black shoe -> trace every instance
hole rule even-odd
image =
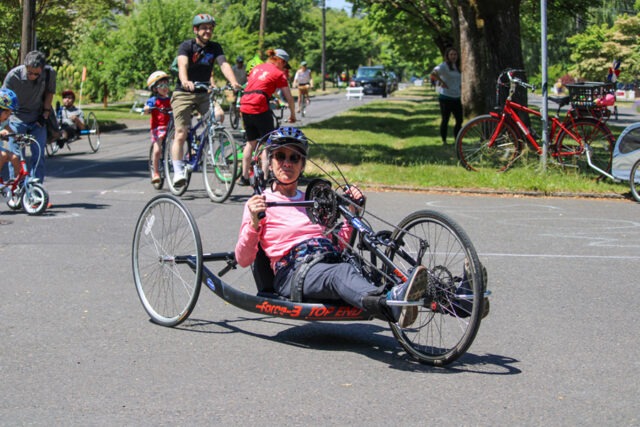
[[[242,177],[240,177],[237,182],[238,185],[243,187],[250,186],[251,184],[249,179]]]
[[[456,290],[455,294],[461,296],[465,295],[467,298],[454,298],[451,308],[451,314],[461,318],[470,317],[473,306],[473,302],[470,298],[473,296],[473,292],[467,278],[472,274],[468,270],[468,265],[465,261],[465,264],[462,278],[453,279],[460,282]],[[488,297],[483,297],[483,309],[482,318],[484,318],[490,313],[490,303]],[[486,290],[488,279],[486,268],[481,263],[481,271],[483,282],[483,290]]]

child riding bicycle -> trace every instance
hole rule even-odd
[[[18,103],[16,94],[11,89],[0,89],[0,138],[15,132],[9,127],[9,119],[12,113],[18,109]],[[4,149],[2,141],[0,139],[0,173],[7,161],[11,162],[14,170],[18,175],[16,181],[22,180],[28,174],[21,169],[19,157],[10,151]],[[5,186],[2,178],[0,175],[0,186]]]
[[[153,95],[147,100],[143,110],[144,114],[151,114],[150,123],[151,140],[153,145],[153,152],[152,163],[153,167],[152,184],[160,183],[161,179],[160,172],[161,144],[167,133],[170,121],[171,101],[169,94],[169,75],[163,71],[155,71],[147,78],[147,86]]]

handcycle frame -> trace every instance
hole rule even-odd
[[[195,88],[202,91],[207,90],[209,94],[209,109],[188,131],[183,157],[185,164],[185,184],[179,187],[173,186],[173,166],[171,152],[174,138],[175,124],[172,118],[165,140],[163,154],[164,171],[170,192],[178,197],[186,192],[189,186],[192,174],[203,168],[203,182],[208,195],[211,200],[218,203],[224,202],[232,193],[237,173],[238,164],[236,156],[231,154],[237,151],[235,139],[215,117],[215,107],[218,97],[228,90],[233,90],[229,85],[221,88],[210,87],[208,83],[202,82],[195,82]],[[211,182],[207,179],[210,174]]]
[[[466,124],[459,133],[456,140],[456,154],[465,167],[470,170],[477,170],[467,159],[476,156],[481,156],[482,151],[487,149],[501,150],[501,154],[492,157],[500,159],[498,171],[506,171],[524,153],[523,142],[528,143],[539,157],[543,154],[543,147],[539,144],[532,128],[531,129],[517,113],[522,112],[531,117],[542,117],[542,113],[538,111],[512,101],[517,85],[529,90],[535,90],[535,86],[513,76],[514,73],[522,70],[509,69],[502,72],[498,78],[496,86],[496,98],[498,96],[503,76],[507,76],[510,82],[508,95],[500,111],[491,111],[488,115],[478,116]],[[597,172],[606,174],[611,166],[611,154],[613,142],[613,136],[604,121],[591,117],[584,117],[569,111],[562,121],[557,112],[555,116],[547,116],[550,124],[549,135],[551,157],[563,166],[567,166],[570,159],[576,159],[580,156],[585,155],[587,160],[587,165]],[[582,127],[600,129],[607,140],[609,156],[604,168],[595,164],[592,158],[593,149],[586,140],[588,135],[582,135],[578,132]],[[489,137],[485,147],[480,146],[478,150],[473,150],[466,154],[464,139],[468,130],[483,122],[492,120],[497,122]],[[510,133],[514,136],[513,141],[503,143],[502,133]],[[548,98],[561,105],[567,98]],[[559,105],[558,111],[563,106]],[[519,137],[525,137],[523,141]]]
[[[42,215],[46,210],[48,205],[49,197],[48,193],[40,182],[38,178],[33,177],[29,174],[19,181],[14,180],[5,184],[0,187],[0,193],[7,201],[7,206],[14,211],[21,208],[30,215]],[[13,138],[14,145],[18,148],[17,152],[20,162],[20,166],[23,172],[28,172],[24,151],[27,145],[31,147],[36,147],[40,151],[40,147],[33,135],[25,134],[13,134],[4,135],[3,139]],[[37,163],[41,160],[39,152]],[[20,171],[14,171],[17,175]]]
[[[423,363],[441,366],[452,362],[464,354],[474,340],[484,312],[485,297],[489,295],[479,258],[469,238],[459,225],[446,215],[431,210],[415,211],[394,227],[391,231],[374,231],[365,215],[366,209],[346,196],[349,183],[332,190],[330,181],[317,179],[308,183],[304,202],[268,203],[269,209],[284,205],[304,208],[311,220],[333,230],[341,217],[352,226],[354,231],[343,253],[343,259],[353,265],[364,276],[387,290],[406,280],[417,265],[423,265],[427,268],[432,289],[416,301],[387,301],[388,306],[399,306],[417,310],[417,318],[413,324],[403,328],[392,318],[384,317],[400,345],[414,358]],[[196,304],[202,283],[223,300],[241,309],[259,314],[309,321],[336,321],[369,320],[382,317],[339,301],[293,301],[280,297],[269,290],[253,295],[238,289],[221,278],[237,266],[233,251],[203,253],[199,230],[192,214],[183,202],[167,193],[152,198],[140,214],[135,228],[132,249],[132,264],[134,279],[140,300],[153,322],[166,326],[176,326],[188,318]],[[205,262],[218,262],[224,265],[216,270],[204,266]],[[254,264],[254,280],[258,281]],[[368,215],[380,221],[374,214]]]

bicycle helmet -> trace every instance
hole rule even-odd
[[[300,129],[293,127],[279,127],[270,134],[266,142],[266,147],[269,153],[281,147],[294,148],[301,152],[302,155],[306,157],[308,150],[308,140]]]
[[[0,89],[0,109],[5,109],[10,110],[15,112],[18,108],[18,102],[16,94],[12,90],[5,88]]]
[[[211,15],[207,14],[199,14],[194,17],[192,22],[192,26],[197,27],[198,27],[202,24],[209,24],[216,25],[216,21],[215,20]]]
[[[153,89],[160,80],[166,79],[168,80],[170,76],[166,73],[163,71],[155,71],[148,77],[147,82],[147,86],[150,90],[154,90]]]

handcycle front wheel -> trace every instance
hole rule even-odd
[[[634,198],[637,202],[640,202],[640,194],[639,190],[640,184],[640,159],[635,162],[631,169],[630,176],[630,187],[631,193]]]
[[[217,129],[211,137],[207,134],[203,136],[203,143],[205,143],[203,154],[204,158],[203,165],[203,177],[205,188],[210,199],[215,202],[220,203],[224,202],[231,194],[234,187],[238,169],[237,150],[235,141],[232,135],[223,129]]]
[[[174,139],[175,127],[172,126],[168,133],[167,133],[163,156],[164,162],[164,172],[167,182],[168,187],[171,193],[177,196],[180,196],[185,193],[189,186],[191,177],[191,173],[185,172],[185,177],[186,181],[183,186],[178,187],[174,186],[174,172],[172,152],[172,147]],[[185,143],[185,149],[190,150],[189,144]]]
[[[496,133],[500,122],[499,118],[488,115],[481,115],[468,122],[460,131],[456,139],[456,154],[462,166],[471,171],[477,171],[483,168],[493,169],[499,172],[507,170],[518,157],[522,148],[518,133],[507,121],[502,126]]]
[[[403,329],[398,323],[390,322],[391,329],[398,342],[409,354],[420,362],[438,366],[446,365],[463,355],[473,342],[479,328],[484,309],[484,292],[486,285],[478,255],[469,237],[455,221],[446,215],[435,211],[424,210],[414,212],[401,221],[389,239],[397,244],[388,251],[388,256],[406,272],[410,272],[419,265],[425,266],[430,277],[424,305],[407,309],[416,311],[415,322]]]
[[[91,149],[94,153],[98,151],[100,147],[100,133],[99,124],[94,113],[90,112],[88,115],[86,123],[88,132],[87,134],[87,138]]]
[[[203,258],[200,234],[192,214],[180,200],[168,194],[162,194],[153,198],[146,204],[139,217],[135,228],[132,247],[132,264],[134,280],[137,292],[144,308],[153,322],[165,326],[175,326],[186,320],[193,310],[197,301],[201,286],[203,266]]]

